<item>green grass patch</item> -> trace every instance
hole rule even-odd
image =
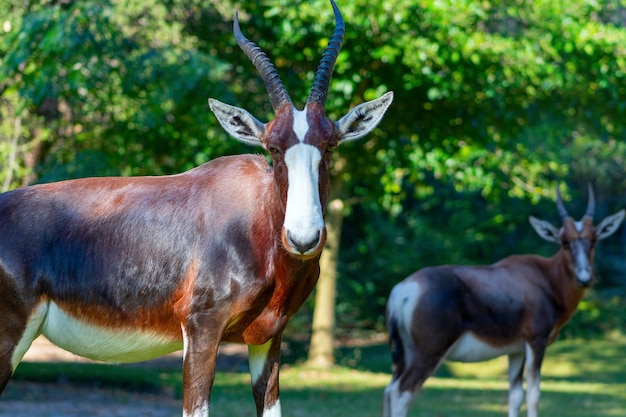
[[[626,400],[626,339],[610,340],[604,339],[592,341],[561,340],[549,349],[543,368],[540,414],[548,416],[589,417],[623,417]],[[382,392],[389,380],[389,352],[384,344],[339,350],[338,354],[341,365],[331,370],[315,370],[302,366],[300,358],[287,355],[281,374],[281,403],[285,415],[304,417],[326,415],[336,417],[380,417],[382,407]],[[473,416],[492,417],[506,415],[507,405],[506,357],[476,364],[445,363],[435,377],[428,380],[410,412],[410,417],[456,417]],[[129,390],[173,393],[179,398],[182,391],[182,377],[179,369],[154,369],[138,367],[85,364],[35,364],[23,363],[18,368],[14,379],[48,382],[64,381],[78,384]],[[255,409],[250,389],[250,379],[248,373],[217,373],[211,403],[211,416],[254,415]]]

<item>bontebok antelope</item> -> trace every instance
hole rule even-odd
[[[209,104],[223,128],[238,140],[265,148],[271,154],[272,166],[260,155],[224,156],[182,174],[161,177],[93,178],[31,186],[0,195],[0,391],[4,387],[34,338],[41,334],[60,347],[89,358],[120,363],[149,359],[183,348],[183,416],[207,416],[219,341],[248,344],[252,389],[258,416],[281,416],[278,381],[281,335],[289,319],[300,307],[318,280],[320,255],[326,236],[323,214],[329,192],[331,151],[340,143],[360,138],[376,127],[392,100],[392,92],[357,107],[335,123],[324,115],[330,79],[343,38],[345,22],[333,1],[336,26],[316,73],[310,94],[303,110],[296,109],[269,58],[241,33],[236,15],[234,25],[236,41],[263,77],[276,118],[264,125],[245,110],[210,99]]]
[[[508,354],[510,386],[508,404],[510,417],[517,416],[524,397],[522,378],[525,368],[527,387],[526,402],[529,417],[536,417],[538,412],[540,370],[546,347],[555,340],[560,329],[573,315],[587,287],[593,284],[594,247],[597,241],[606,238],[615,232],[624,218],[625,210],[607,217],[594,228],[592,221],[595,203],[592,190],[589,186],[589,198],[586,213],[580,221],[576,221],[567,213],[557,188],[557,206],[562,219],[562,227],[558,229],[547,222],[530,217],[530,223],[541,238],[560,245],[558,252],[550,258],[531,255],[518,255],[509,257],[489,266],[449,266],[427,267],[414,273],[393,288],[387,306],[387,322],[392,353],[393,369],[392,380],[384,391],[384,417],[404,417],[413,399],[426,379],[432,375],[443,360],[478,362]]]

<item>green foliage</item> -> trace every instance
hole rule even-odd
[[[529,198],[547,184],[546,179],[562,177],[579,154],[566,151],[565,146],[583,130],[604,144],[622,136],[623,128],[624,90],[619,88],[625,61],[623,42],[626,34],[622,29],[603,23],[597,13],[605,5],[600,2],[569,2],[571,8],[547,1],[511,7],[499,2],[404,2],[406,7],[394,7],[397,15],[380,13],[376,18],[378,26],[386,28],[379,57],[388,59],[399,75],[388,79],[388,87],[397,91],[395,110],[386,120],[386,131],[398,127],[400,131],[391,137],[405,137],[407,141],[391,144],[402,148],[393,152],[394,175],[386,181],[398,181],[398,175],[416,186],[423,182],[424,171],[431,171],[437,177],[454,183],[458,190],[483,190],[484,195],[499,194],[501,188],[510,196]],[[389,123],[389,118],[399,118],[398,123]],[[394,16],[394,22],[385,21]]]
[[[7,89],[0,99],[0,145],[0,191],[3,192],[25,184],[31,179],[32,163],[27,157],[35,149],[45,143],[50,133],[43,123],[42,118],[25,111],[18,113],[17,109],[21,107],[23,102],[15,90]]]
[[[593,293],[581,302],[577,311],[570,323],[562,330],[562,336],[568,338],[583,338],[588,339],[595,338],[599,338],[607,334],[625,334],[626,324],[626,297],[619,295],[615,295],[608,292],[607,294],[597,293]]]
[[[327,105],[328,113],[337,120],[351,107],[393,89],[395,101],[377,130],[360,142],[340,146],[335,156],[335,174],[347,204],[340,268],[340,316],[345,326],[381,326],[385,300],[392,285],[419,267],[442,263],[489,263],[513,253],[551,254],[554,248],[539,241],[527,224],[528,214],[555,220],[554,189],[562,181],[565,198],[575,211],[585,205],[587,182],[595,185],[598,218],[626,207],[626,54],[625,1],[591,0],[517,2],[456,0],[401,0],[395,1],[339,1],[346,23],[346,39],[337,61]],[[247,109],[262,121],[273,117],[261,79],[233,41],[232,24],[235,8],[239,9],[242,31],[270,55],[295,104],[302,107],[334,23],[328,0],[301,1],[117,0],[73,2],[33,0],[0,3],[0,183],[4,189],[35,182],[90,175],[150,175],[180,172],[223,154],[256,151],[227,138],[205,103],[210,96]],[[626,286],[624,231],[601,244],[596,259],[602,286]]]
[[[2,45],[8,52],[2,60],[0,79],[18,91],[25,103],[24,107],[42,114],[54,133],[51,149],[39,158],[44,163],[39,180],[46,181],[85,175],[167,173],[192,167],[226,151],[220,139],[207,140],[207,134],[217,131],[216,121],[210,120],[206,100],[208,96],[223,95],[227,92],[223,83],[228,65],[201,49],[201,43],[193,36],[185,36],[181,22],[172,21],[165,4],[156,3],[107,1],[103,2],[82,2],[49,6],[35,2],[24,10],[18,10],[16,19]],[[91,156],[81,157],[82,152],[92,153],[98,149],[102,168],[94,171]],[[181,9],[175,15],[185,14]]]
[[[342,255],[342,292],[347,295],[338,308],[348,313],[347,325],[358,318],[381,324],[385,298],[391,286],[421,266],[445,263],[490,263],[513,253],[538,253],[549,256],[556,248],[545,246],[527,225],[529,213],[558,223],[552,200],[557,183],[567,181],[573,211],[586,203],[586,184],[593,183],[598,201],[597,219],[626,206],[624,160],[626,101],[624,83],[626,57],[624,24],[615,15],[624,12],[624,3],[576,1],[567,3],[546,1],[510,4],[499,2],[449,1],[445,2],[409,1],[373,5],[353,2],[355,17],[352,21],[353,46],[346,48],[352,72],[358,72],[372,88],[383,86],[396,92],[395,100],[380,129],[368,142],[373,151],[346,158],[351,169],[367,178],[345,177],[356,185],[346,190],[367,199],[346,221]],[[599,246],[597,260],[601,286],[624,285],[624,236],[622,232]]]

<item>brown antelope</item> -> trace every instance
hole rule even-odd
[[[567,323],[576,310],[586,288],[592,285],[594,278],[593,272],[594,246],[597,241],[606,238],[615,232],[624,218],[625,210],[607,217],[597,226],[593,227],[594,195],[589,186],[589,200],[585,216],[578,222],[568,215],[557,188],[557,205],[563,224],[559,230],[547,222],[530,217],[530,223],[541,238],[561,245],[559,251],[551,259],[533,255],[515,255],[488,266],[440,266],[423,268],[393,287],[387,306],[387,323],[392,351],[393,371],[392,381],[384,391],[384,417],[404,417],[419,389],[444,360],[467,362],[479,362],[508,354],[510,385],[508,403],[508,417],[517,416],[524,397],[522,375],[526,369],[528,417],[536,417],[538,413],[540,370],[545,351],[548,345],[555,340],[561,327]]]
[[[304,110],[296,110],[270,59],[253,43],[242,35],[235,15],[234,30],[237,42],[262,76],[276,119],[264,125],[245,110],[210,99],[209,104],[224,129],[238,140],[265,148],[271,154],[272,166],[260,154],[221,157],[182,174],[161,177],[89,178],[33,186],[0,194],[0,391],[33,341],[40,333],[62,348],[88,358],[116,362],[144,361],[183,348],[183,417],[207,417],[219,341],[248,344],[252,389],[258,416],[281,416],[278,383],[281,335],[289,319],[300,307],[315,286],[319,273],[319,259],[326,237],[323,213],[329,192],[331,152],[338,144],[360,138],[376,126],[391,103],[392,92],[358,106],[335,123],[324,115],[329,82],[344,35],[343,17],[333,1],[336,26],[319,66]]]

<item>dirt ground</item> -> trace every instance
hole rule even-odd
[[[111,390],[105,390],[91,387],[87,388],[68,384],[43,384],[11,380],[0,398],[0,417],[180,417],[182,413],[182,401],[174,399],[172,395],[137,394]],[[89,362],[89,360],[77,356],[56,347],[42,337],[35,341],[25,356],[23,361],[34,362]],[[218,369],[230,370],[247,366],[247,351],[244,345],[225,345],[221,347],[218,363]],[[182,365],[181,353],[175,353],[162,358],[136,366],[171,366],[179,370]]]

